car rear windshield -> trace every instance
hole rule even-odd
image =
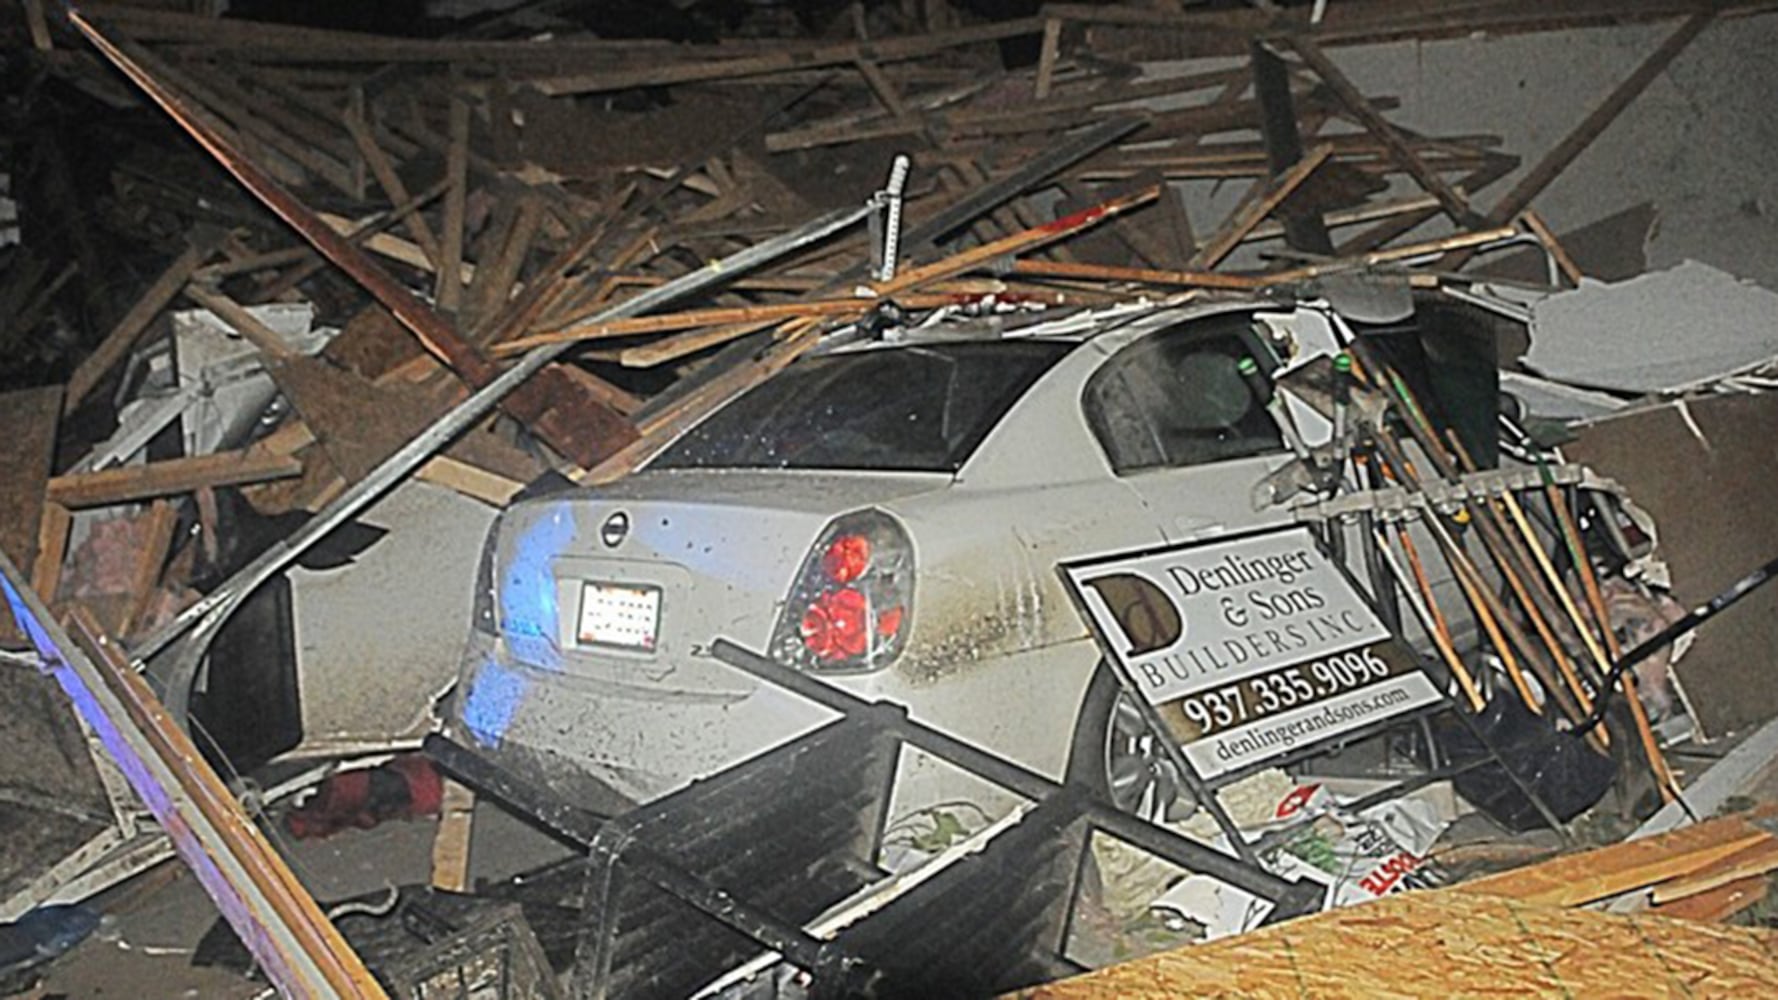
[[[1028,386],[1070,349],[1070,344],[1039,341],[994,341],[883,348],[805,358],[731,402],[675,443],[651,464],[651,468],[782,468],[956,472]]]

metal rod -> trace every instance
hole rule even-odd
[[[829,709],[849,715],[871,715],[888,723],[916,747],[974,772],[1025,797],[1040,800],[1064,787],[1044,776],[907,717],[904,707],[887,703],[869,702],[721,638],[712,644],[711,655],[725,664],[787,689]],[[1105,805],[1096,804],[1089,808],[1094,824],[1120,838],[1159,854],[1182,856],[1187,867],[1267,899],[1278,900],[1300,896],[1300,889],[1290,882],[1257,867]]]

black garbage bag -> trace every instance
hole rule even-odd
[[[1547,824],[1520,786],[1528,786],[1564,824],[1596,804],[1614,783],[1619,762],[1595,749],[1582,735],[1557,729],[1547,718],[1533,713],[1516,698],[1499,694],[1472,718],[1476,730],[1497,750],[1512,774],[1489,758],[1490,752],[1467,726],[1453,725],[1441,730],[1439,743],[1453,768],[1484,760],[1453,777],[1456,793],[1505,828],[1521,833]]]

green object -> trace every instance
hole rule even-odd
[[[1333,365],[1336,372],[1343,375],[1350,374],[1352,367],[1352,359],[1349,353],[1342,352],[1334,358]]]
[[[1237,369],[1238,373],[1244,376],[1250,376],[1256,374],[1259,369],[1258,363],[1250,356],[1242,356],[1237,363]]]

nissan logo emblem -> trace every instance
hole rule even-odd
[[[600,527],[600,539],[607,548],[615,548],[624,541],[630,531],[630,519],[626,512],[619,511],[609,516]]]

